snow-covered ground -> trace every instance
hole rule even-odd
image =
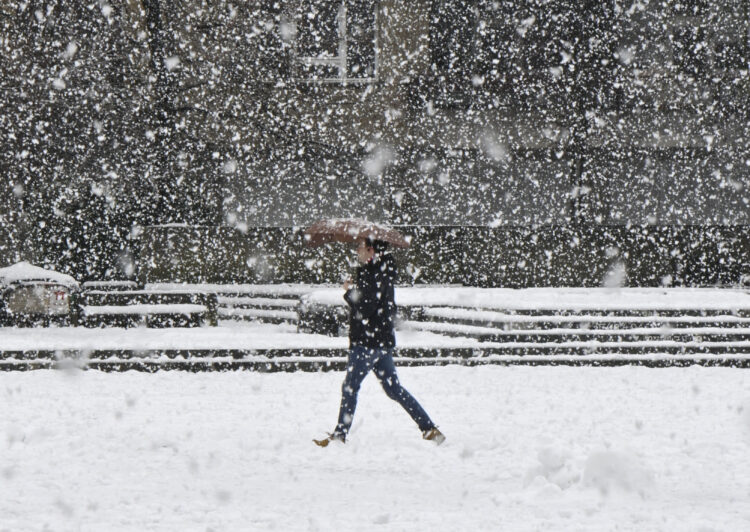
[[[372,376],[365,381],[350,442],[320,450],[310,441],[334,426],[342,373],[102,373],[95,371],[46,371],[0,373],[3,413],[0,419],[0,530],[140,531],[145,530],[509,530],[645,530],[716,531],[750,529],[750,372],[728,368],[452,367],[400,369],[402,380],[439,424],[449,439],[441,448],[424,441],[406,414],[385,397]]]

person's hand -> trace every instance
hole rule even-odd
[[[345,281],[343,285],[344,290],[347,291],[351,288],[353,283],[351,279],[349,279]]]

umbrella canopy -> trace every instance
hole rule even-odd
[[[409,248],[411,239],[391,227],[363,220],[355,219],[327,219],[318,221],[313,224],[304,231],[304,237],[308,246],[315,247],[331,242],[340,242],[349,243],[368,238],[383,241],[397,248]]]

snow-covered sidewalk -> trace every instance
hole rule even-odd
[[[3,414],[0,418],[0,530],[160,531],[165,530],[476,530],[662,531],[747,530],[750,518],[750,372],[723,368],[450,367],[400,369],[402,379],[449,436],[442,448],[423,441],[407,415],[385,397],[372,377],[365,381],[350,442],[322,450],[310,441],[332,427],[338,406],[341,373],[117,373],[50,371],[0,374]]]

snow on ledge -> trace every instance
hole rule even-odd
[[[405,306],[437,306],[495,310],[563,310],[574,311],[601,310],[606,311],[627,310],[750,310],[750,291],[738,288],[555,288],[548,287],[519,289],[501,288],[482,288],[451,285],[396,286],[396,303]],[[343,288],[339,286],[300,284],[202,284],[158,283],[145,285],[147,290],[166,290],[208,292],[224,294],[259,295],[272,295],[276,297],[300,297],[310,303],[333,306],[344,305]]]
[[[578,311],[598,310],[605,311],[628,310],[750,310],[750,294],[744,289],[698,288],[532,288],[524,289],[416,286],[412,287],[396,287],[396,303],[405,306],[437,306],[495,310],[555,310]],[[343,289],[321,288],[310,292],[306,299],[310,302],[325,305],[342,305]]]
[[[107,305],[101,306],[87,306],[83,307],[84,316],[111,315],[153,315],[162,314],[166,315],[177,314],[187,315],[205,313],[207,309],[205,305],[190,304],[132,304],[134,305],[116,306],[111,306]]]
[[[24,261],[23,261],[4,268],[0,268],[0,284],[4,285],[8,285],[15,282],[32,281],[43,281],[56,283],[68,287],[78,287],[78,282],[71,276],[36,266]]]

